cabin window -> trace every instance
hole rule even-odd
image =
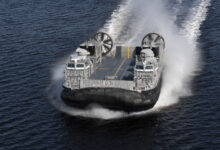
[[[152,70],[153,68],[153,66],[146,66],[145,69],[148,70]]]
[[[73,63],[69,63],[68,66],[70,68],[75,68],[75,64]]]
[[[84,68],[84,64],[77,64],[77,68]]]
[[[136,69],[143,70],[144,68],[144,66],[142,65],[136,65]]]

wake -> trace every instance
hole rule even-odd
[[[144,35],[150,32],[156,32],[161,34],[165,38],[166,44],[165,54],[163,62],[164,62],[165,68],[163,75],[163,84],[160,97],[155,107],[151,110],[129,114],[124,112],[108,110],[95,105],[85,110],[74,109],[65,105],[59,97],[62,89],[62,84],[64,79],[63,74],[66,59],[61,61],[54,68],[52,76],[52,85],[48,88],[49,98],[54,106],[61,111],[74,116],[80,116],[93,118],[108,119],[118,118],[146,114],[159,111],[160,109],[174,104],[178,102],[180,97],[191,95],[190,82],[194,77],[196,72],[201,69],[200,56],[200,52],[197,41],[200,35],[200,26],[206,18],[209,6],[211,5],[211,0],[196,0],[193,6],[185,17],[185,21],[179,26],[177,26],[176,22],[178,18],[179,12],[183,6],[184,0],[176,0],[171,10],[167,7],[171,5],[170,0],[156,0],[152,2],[152,0],[124,0],[118,8],[113,12],[110,20],[107,20],[105,25],[99,30],[106,32],[111,35],[114,41],[118,44],[130,46],[138,46]]]

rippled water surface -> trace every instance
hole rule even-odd
[[[61,0],[63,1],[53,0],[24,1],[18,0],[8,1],[4,0],[0,0],[0,109],[0,150],[50,149],[85,150],[105,150],[127,149],[131,150],[138,149],[220,149],[220,39],[220,1],[216,0],[212,0],[208,7],[207,18],[199,27],[201,34],[198,38],[198,46],[201,52],[202,58],[200,62],[204,68],[193,80],[190,85],[192,88],[192,96],[181,98],[177,104],[162,109],[159,113],[109,121],[71,117],[62,113],[54,108],[48,101],[48,94],[46,90],[51,82],[51,70],[58,61],[71,53],[79,44],[88,39],[91,35],[104,27],[107,28],[106,22],[111,19],[113,11],[118,9],[122,1],[114,0],[108,0],[104,1],[98,0]],[[204,0],[182,0],[178,7],[181,8],[176,15],[176,23],[179,27],[184,26],[183,22],[187,19],[186,15],[197,5]],[[167,0],[170,8],[171,12],[175,12],[174,6],[181,1]],[[131,30],[128,27],[124,32]]]

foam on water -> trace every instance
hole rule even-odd
[[[162,107],[171,105],[177,103],[180,97],[187,96],[191,94],[190,86],[190,82],[194,76],[196,71],[200,70],[201,68],[200,50],[199,50],[197,41],[200,34],[200,27],[203,22],[206,18],[208,9],[211,3],[211,0],[199,0],[195,6],[191,9],[190,14],[177,33],[171,30],[169,38],[166,38],[167,42],[170,42],[167,48],[164,62],[166,67],[164,75],[164,80],[161,94],[158,102],[155,107]]]
[[[65,105],[60,98],[60,94],[62,89],[64,65],[66,61],[64,60],[56,66],[52,72],[52,83],[48,90],[49,96],[52,104],[61,111],[74,116],[79,116],[95,118],[108,119],[118,118],[130,116],[139,115],[155,112],[161,108],[169,106],[178,102],[179,98],[183,96],[187,96],[191,94],[190,86],[190,82],[197,71],[201,68],[200,63],[200,57],[199,50],[197,46],[197,39],[200,35],[200,31],[199,29],[203,21],[205,20],[209,5],[211,4],[211,0],[196,0],[194,8],[193,6],[186,20],[182,25],[182,27],[178,27],[175,23],[178,11],[184,0],[176,0],[175,8],[173,12],[168,11],[166,6],[170,4],[169,0],[157,0],[153,1],[149,0],[126,0],[114,11],[110,20],[109,19],[101,30],[110,34],[116,42],[124,45],[135,46],[140,45],[140,42],[146,33],[153,32],[157,32],[164,36],[166,43],[166,47],[164,60],[165,69],[163,75],[163,84],[160,97],[154,109],[146,111],[129,114],[118,111],[113,111],[94,105],[85,110],[74,109]]]

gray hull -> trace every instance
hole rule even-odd
[[[66,88],[63,91],[61,96],[64,102],[68,105],[77,108],[84,109],[90,105],[93,104],[97,104],[109,109],[130,112],[141,111],[149,109],[153,107],[157,101],[159,97],[161,88],[161,81],[160,81],[156,88],[151,90],[145,91],[140,92],[142,93],[122,89],[112,88],[88,88],[75,90],[71,90]]]

